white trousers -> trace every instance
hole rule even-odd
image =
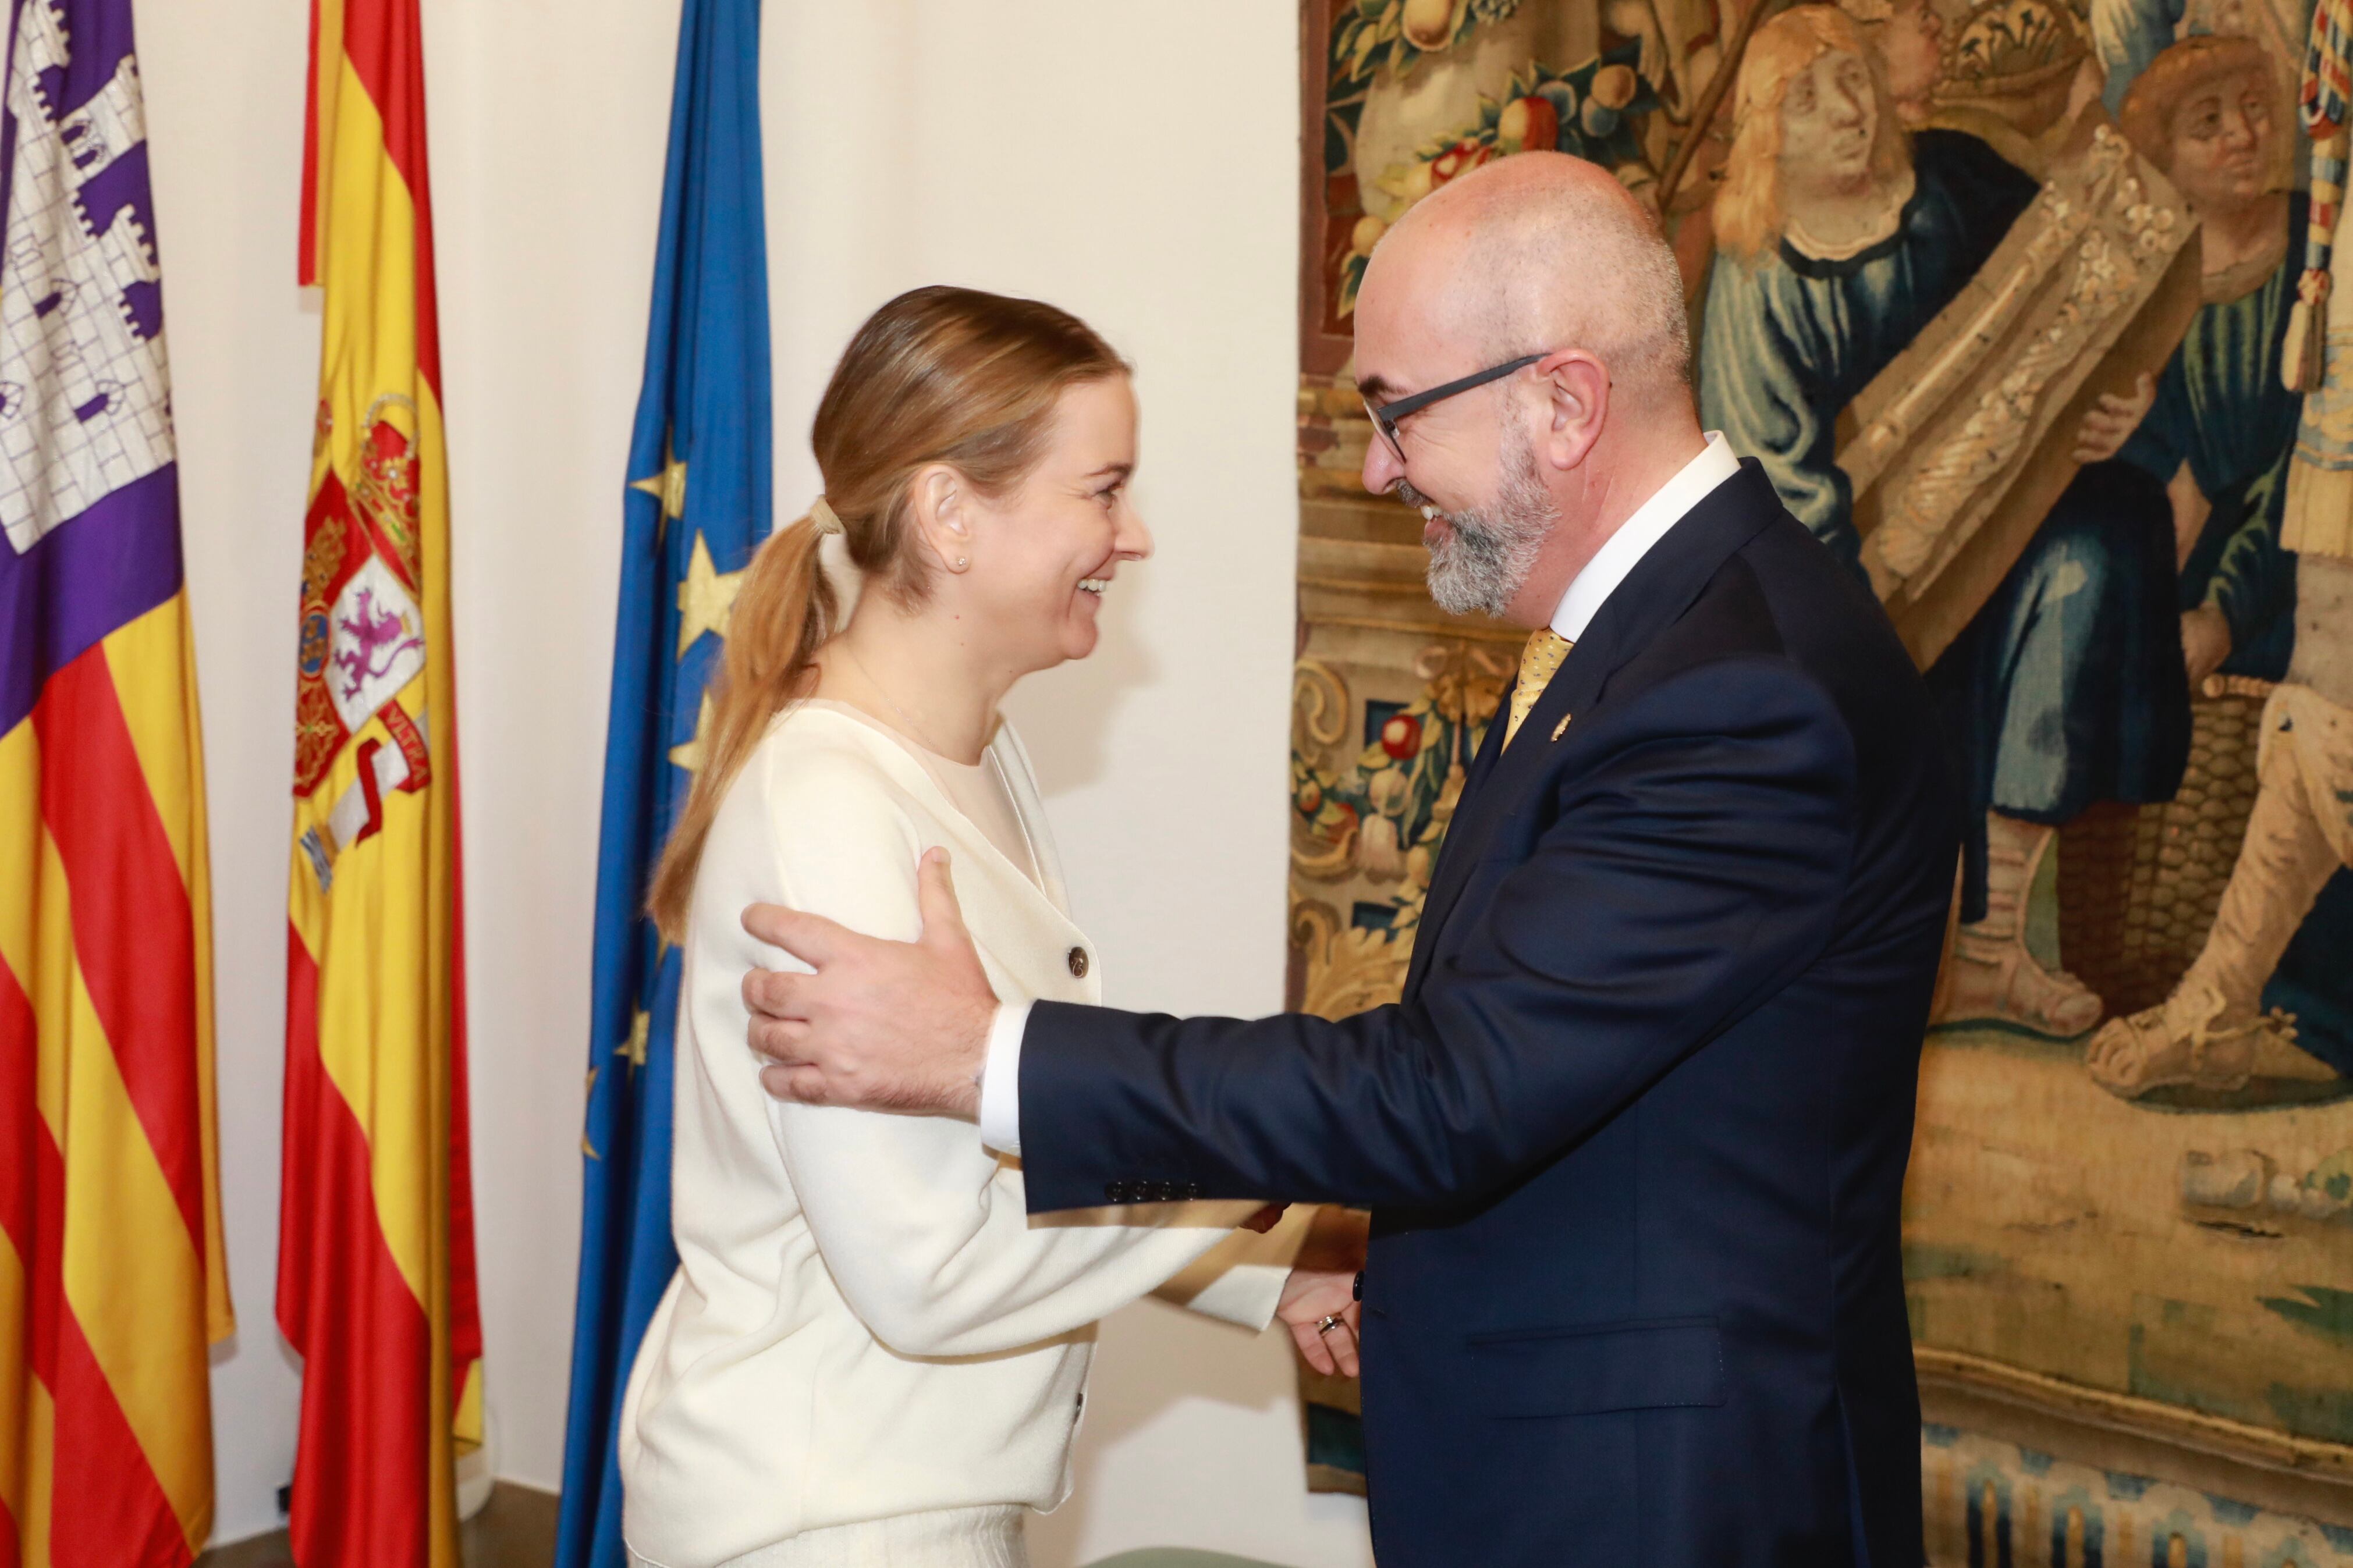
[[[930,1511],[809,1531],[727,1561],[718,1568],[1029,1568],[1020,1506],[992,1506]],[[636,1568],[658,1568],[633,1553]]]

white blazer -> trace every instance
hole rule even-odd
[[[911,941],[919,931],[914,868],[927,847],[946,845],[963,914],[999,998],[1100,1001],[1100,955],[1066,914],[1060,869],[1026,754],[1008,726],[992,742],[1039,858],[1044,890],[1002,856],[893,739],[841,712],[795,706],[777,719],[727,793],[702,855],[686,939],[676,1062],[672,1216],[681,1263],[638,1350],[618,1426],[625,1535],[632,1552],[663,1568],[705,1568],[812,1530],[930,1510],[1008,1504],[1051,1508],[1069,1492],[1068,1457],[1099,1317],[1155,1289],[1256,1330],[1269,1321],[1303,1226],[1300,1210],[1264,1237],[1231,1228],[1256,1208],[1249,1203],[1166,1205],[1029,1218],[1018,1162],[992,1154],[965,1121],[781,1104],[762,1091],[739,983],[750,967],[807,967],[743,931],[740,912],[755,900],[791,904],[877,936]]]

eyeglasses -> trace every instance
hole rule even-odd
[[[1362,399],[1369,418],[1400,464],[1408,461],[1400,445],[1398,426],[1404,417],[1439,402],[1494,381],[1541,361],[1543,354],[1530,354],[1499,364],[1418,394],[1377,405],[1368,397]]]

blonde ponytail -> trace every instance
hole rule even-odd
[[[700,768],[651,882],[648,904],[662,940],[676,944],[683,940],[696,869],[719,804],[770,721],[811,682],[816,651],[836,628],[838,600],[821,568],[819,546],[823,536],[815,520],[807,516],[767,539],[754,554],[732,610],[721,667],[707,689],[712,707]]]
[[[1084,322],[1050,304],[947,286],[902,293],[866,321],[845,351],[817,411],[811,440],[824,484],[825,526],[807,516],[776,533],[755,552],[733,607],[722,667],[708,690],[712,708],[700,769],[652,880],[648,907],[664,941],[680,943],[685,933],[695,874],[719,805],[776,714],[813,689],[817,650],[840,629],[838,601],[818,563],[823,533],[839,530],[863,593],[881,593],[908,609],[920,605],[928,592],[930,569],[913,524],[908,494],[916,474],[933,464],[949,465],[983,495],[1000,495],[1019,485],[1042,455],[1060,395],[1071,384],[1125,374],[1126,363]]]

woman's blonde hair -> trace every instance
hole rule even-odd
[[[983,495],[998,497],[1018,487],[1043,454],[1059,396],[1072,384],[1127,374],[1126,363],[1086,323],[1050,304],[936,285],[902,294],[878,310],[858,331],[834,371],[815,416],[811,441],[824,483],[824,500],[840,521],[849,559],[860,574],[863,593],[882,593],[907,608],[921,605],[929,589],[931,566],[913,522],[912,482],[927,466],[946,465]],[[776,531],[754,554],[733,608],[721,668],[710,685],[712,711],[700,769],[653,878],[648,906],[665,940],[683,938],[695,873],[718,805],[775,714],[807,692],[818,647],[839,629],[839,605],[819,565],[820,528],[807,516]]]
[[[1779,244],[1787,221],[1781,185],[1780,159],[1783,147],[1782,105],[1791,81],[1827,52],[1847,52],[1862,59],[1869,70],[1878,113],[1870,170],[1875,181],[1892,181],[1900,175],[1908,159],[1908,139],[1898,121],[1877,55],[1867,47],[1856,20],[1834,5],[1798,5],[1766,22],[1754,36],[1741,63],[1734,91],[1734,138],[1714,207],[1714,227],[1718,245],[1744,261],[1752,261]]]
[[[2273,184],[2282,189],[2292,183],[2294,146],[2289,95],[2270,53],[2257,40],[2237,36],[2199,35],[2180,39],[2159,53],[2134,81],[2119,114],[2120,128],[2137,153],[2170,176],[2175,161],[2173,133],[2177,115],[2200,90],[2219,81],[2257,77],[2263,82],[2272,121]]]

